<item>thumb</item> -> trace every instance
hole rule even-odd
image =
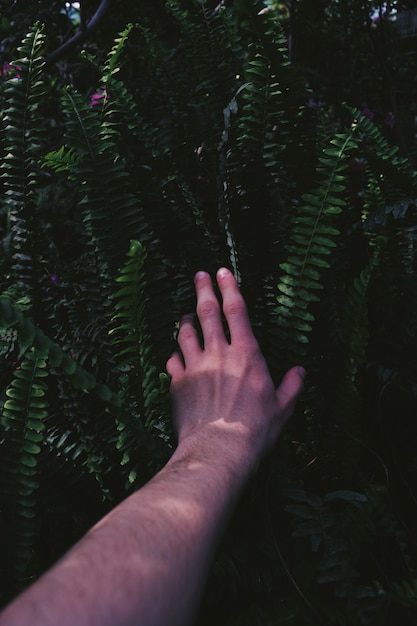
[[[285,375],[276,391],[276,395],[277,399],[279,416],[284,423],[289,419],[293,412],[297,401],[304,387],[304,380],[306,373],[304,368],[300,366],[297,366],[290,369]]]

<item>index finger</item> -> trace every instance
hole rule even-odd
[[[230,330],[231,344],[236,343],[250,345],[258,344],[253,334],[246,305],[232,272],[226,268],[220,268],[217,273],[217,281],[223,300],[223,311]]]

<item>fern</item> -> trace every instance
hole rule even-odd
[[[36,531],[36,491],[39,486],[37,471],[38,460],[43,446],[46,432],[45,420],[48,414],[46,397],[47,385],[44,379],[48,376],[47,361],[39,350],[31,349],[25,355],[20,367],[16,369],[13,380],[6,390],[6,399],[2,407],[0,422],[3,432],[3,449],[1,490],[4,498],[8,503],[9,524],[12,529],[10,552],[14,559],[16,583],[20,585],[26,584],[34,573],[33,554]]]
[[[302,196],[302,201],[296,211],[286,251],[288,256],[286,262],[280,265],[282,273],[278,287],[280,293],[277,298],[277,324],[281,331],[281,340],[285,342],[284,352],[290,362],[296,362],[305,356],[309,333],[311,332],[314,315],[311,310],[312,304],[318,300],[317,290],[323,289],[322,278],[324,271],[330,267],[328,257],[336,246],[336,239],[340,233],[335,222],[335,216],[339,215],[346,206],[346,179],[343,172],[346,161],[352,150],[357,148],[355,126],[345,134],[339,134],[331,142],[330,147],[324,149],[319,159],[320,164],[317,170],[321,184],[311,192]]]
[[[151,353],[151,339],[148,333],[146,318],[145,280],[143,271],[146,254],[140,243],[132,240],[127,262],[122,269],[117,281],[123,285],[116,294],[115,308],[117,312],[113,319],[114,326],[111,332],[117,351],[116,359],[119,376],[123,382],[123,412],[118,424],[119,435],[116,448],[123,450],[122,465],[128,472],[128,482],[133,485],[137,480],[143,480],[135,458],[138,454],[138,449],[146,440],[151,446],[151,439],[145,436],[144,428],[153,429],[156,435],[167,439],[165,419],[168,401],[167,377],[163,374],[158,374],[156,367],[152,362]],[[152,445],[156,465],[166,456],[162,446]]]
[[[43,64],[41,52],[44,41],[41,27],[37,25],[30,30],[19,49],[20,57],[14,64],[18,69],[18,76],[13,76],[8,79],[5,89],[6,108],[4,114],[4,124],[1,171],[4,182],[4,206],[10,226],[11,261],[9,270],[11,274],[9,286],[15,283],[21,297],[23,296],[31,301],[34,296],[33,291],[35,263],[33,256],[33,240],[36,235],[35,225],[33,220],[34,190],[38,182],[37,162],[42,139],[41,133],[42,121],[40,110],[41,100],[45,92]]]
[[[103,70],[101,82],[102,89],[112,95],[103,99],[102,107],[90,107],[80,95],[67,91],[63,98],[63,107],[68,119],[67,128],[67,148],[64,153],[61,149],[48,156],[48,161],[57,171],[66,164],[71,177],[85,193],[79,204],[84,208],[84,221],[87,231],[91,233],[99,264],[97,268],[102,291],[108,300],[107,313],[103,319],[102,341],[106,345],[107,339],[105,333],[109,326],[111,314],[109,309],[112,298],[112,283],[123,260],[120,251],[127,247],[132,236],[148,247],[149,267],[145,270],[163,280],[166,273],[166,263],[152,241],[155,237],[151,224],[154,217],[153,212],[145,213],[142,200],[144,186],[137,190],[127,169],[123,146],[120,141],[120,127],[132,129],[132,140],[136,143],[140,138],[144,154],[150,151],[164,159],[164,151],[158,149],[154,129],[142,119],[131,96],[121,82],[116,79],[119,58],[131,30],[129,26],[121,35],[109,55]],[[170,318],[161,319],[161,309],[158,305],[152,312],[152,322],[161,330],[161,344],[168,341]],[[65,154],[74,155],[70,159],[59,157]],[[155,295],[152,284],[149,288],[151,296]],[[168,292],[166,309],[170,308]],[[114,220],[120,226],[114,229]],[[139,171],[138,181],[143,176]]]
[[[107,506],[142,484],[171,454],[173,438],[168,425],[167,378],[159,373],[175,343],[174,320],[195,307],[192,273],[201,268],[212,271],[221,264],[231,264],[241,282],[253,324],[274,379],[293,362],[302,360],[309,370],[305,392],[279,446],[250,488],[223,543],[198,623],[292,624],[389,622],[412,614],[417,549],[412,534],[415,510],[401,502],[415,502],[414,414],[417,385],[416,349],[415,173],[373,123],[349,108],[346,129],[331,108],[310,106],[305,73],[287,60],[285,36],[276,18],[277,10],[259,0],[223,2],[164,2],[154,24],[139,6],[130,17],[141,25],[123,27],[103,63],[96,62],[96,43],[87,42],[81,62],[64,64],[79,92],[68,86],[59,101],[60,69],[49,82],[42,60],[43,35],[36,27],[24,41],[20,77],[2,76],[0,103],[7,103],[2,145],[2,178],[6,192],[0,206],[2,295],[0,301],[1,454],[16,471],[11,479],[3,462],[0,478],[11,518],[22,505],[32,518],[11,544],[13,519],[1,519],[4,545],[9,544],[6,576],[15,563],[20,581],[38,571],[80,534],[71,494],[82,493],[83,531]],[[27,428],[16,400],[5,393],[16,393],[48,416],[38,420],[39,432]],[[32,442],[33,475],[29,475],[15,448],[34,434],[41,439]],[[266,533],[262,506],[267,473],[270,519]],[[279,485],[289,487],[289,508],[283,517]],[[84,92],[86,59],[96,79]],[[29,479],[27,496],[15,496],[23,476]],[[46,530],[50,520],[68,539]],[[94,91],[103,97],[89,100]]]
[[[105,384],[98,383],[93,375],[82,368],[56,344],[52,341],[37,327],[33,323],[19,308],[15,306],[5,297],[0,297],[0,319],[3,328],[15,328],[21,356],[31,346],[42,351],[49,358],[49,362],[52,367],[59,367],[69,379],[75,389],[81,389],[85,391],[95,390],[98,396],[107,401],[111,401],[115,407],[120,406],[120,400],[117,394],[113,393]]]
[[[149,428],[163,426],[163,417],[166,413],[167,405],[166,388],[163,375],[158,375],[156,368],[151,359],[151,338],[148,333],[146,318],[145,280],[143,271],[146,254],[141,244],[137,241],[132,241],[128,254],[129,258],[116,281],[124,285],[115,295],[115,308],[117,312],[113,319],[115,326],[111,331],[112,335],[119,335],[119,339],[115,341],[115,346],[119,351],[116,356],[119,370],[127,373],[123,386],[123,393],[125,397],[137,395],[138,387],[142,389],[143,406],[142,404],[144,424]]]
[[[367,166],[375,173],[376,171],[379,184],[383,193],[384,199],[386,204],[391,204],[399,200],[403,194],[412,191],[416,189],[417,176],[415,171],[413,171],[407,158],[400,155],[398,147],[390,145],[376,125],[363,115],[356,109],[348,110],[354,118],[359,131],[362,135],[363,140],[362,147]]]
[[[175,0],[167,0],[166,5],[167,9],[175,19],[181,32],[181,41],[188,67],[193,68],[197,60],[199,71],[194,84],[195,93],[203,104],[206,117],[206,124],[213,123],[218,127],[221,122],[221,112],[227,101],[229,85],[233,70],[233,53],[230,57],[230,30],[225,30],[221,11],[212,11],[202,6],[201,10],[203,19],[197,19],[195,14],[180,8]]]
[[[311,551],[317,555],[316,565],[317,569],[316,582],[320,585],[333,585],[335,596],[343,602],[347,611],[356,617],[359,624],[369,624],[368,614],[377,608],[381,608],[385,602],[385,593],[371,585],[354,585],[355,570],[347,536],[349,523],[358,523],[358,520],[348,514],[347,505],[362,512],[366,498],[365,494],[343,490],[328,493],[322,497],[312,494],[300,489],[287,489],[284,494],[295,503],[285,506],[286,511],[293,516],[294,529],[292,535],[299,540],[304,537],[309,540]],[[340,614],[341,623],[350,623]]]
[[[63,100],[63,109],[68,116],[67,139],[71,147],[78,152],[78,156],[82,159],[80,165],[76,162],[70,166],[70,174],[83,190],[84,194],[81,202],[84,212],[87,228],[91,230],[99,259],[105,272],[112,278],[120,261],[120,246],[126,240],[126,232],[144,236],[144,226],[139,233],[134,220],[137,214],[137,200],[129,190],[128,178],[110,136],[102,133],[102,127],[95,111],[90,108],[78,94],[67,91]],[[116,228],[109,229],[110,220],[115,220]]]
[[[246,282],[250,287],[246,294],[255,323],[264,316],[264,310],[270,310],[268,288],[271,269],[281,254],[281,244],[287,230],[288,207],[286,202],[294,191],[294,186],[288,173],[288,160],[285,155],[292,141],[288,128],[288,110],[285,106],[285,86],[291,72],[285,54],[278,54],[273,60],[269,53],[270,37],[276,50],[282,45],[281,33],[278,25],[265,20],[265,15],[257,15],[251,20],[243,20],[242,27],[255,39],[248,49],[243,70],[236,81],[235,92],[224,112],[224,128],[219,149],[220,154],[218,184],[219,221],[224,226],[226,239],[229,243],[231,260],[237,276],[246,276]],[[258,38],[258,30],[265,24],[268,34],[266,40]],[[267,343],[260,329],[259,339]],[[294,108],[298,111],[298,105],[294,102]]]

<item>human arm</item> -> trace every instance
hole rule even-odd
[[[290,369],[276,391],[251,329],[245,304],[231,272],[222,268],[216,276],[223,302],[223,309],[230,332],[230,344],[226,339],[222,324],[220,307],[208,273],[196,274],[197,312],[203,334],[204,348],[200,344],[191,316],[185,316],[181,322],[178,339],[180,350],[168,360],[167,369],[172,378],[171,387],[174,420],[178,436],[178,446],[169,462],[150,482],[119,505],[90,530],[72,550],[0,615],[0,626],[139,626],[184,626],[191,623],[196,613],[215,549],[237,499],[250,475],[254,473],[262,457],[275,443],[283,425],[292,412],[302,386],[301,368]]]

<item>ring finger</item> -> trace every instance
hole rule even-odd
[[[185,366],[200,356],[202,351],[194,321],[194,316],[189,314],[182,316],[180,322],[180,326],[178,334],[178,343],[184,360]]]

